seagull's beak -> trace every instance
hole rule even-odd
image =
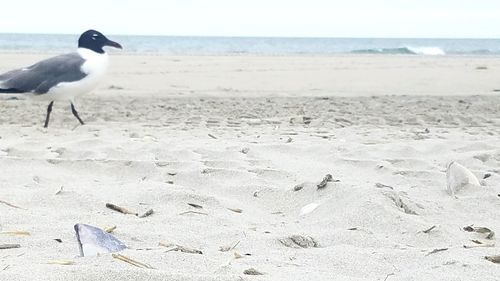
[[[122,47],[119,43],[112,41],[108,39],[108,40],[105,45],[108,46],[120,49],[122,49]]]

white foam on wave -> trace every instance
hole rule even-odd
[[[446,55],[445,51],[438,47],[406,47],[407,49],[413,53],[420,55],[430,55],[435,56],[442,55]]]

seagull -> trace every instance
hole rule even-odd
[[[29,94],[34,97],[49,101],[44,128],[48,127],[50,115],[54,101],[70,101],[72,113],[83,126],[84,123],[78,114],[73,103],[75,97],[92,91],[98,84],[106,72],[108,65],[108,54],[102,49],[106,46],[122,49],[120,44],[110,40],[101,33],[95,30],[89,30],[80,35],[78,42],[78,48],[76,52],[56,56],[39,62],[28,67],[10,71],[0,75],[0,93],[13,94]]]

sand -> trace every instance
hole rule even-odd
[[[500,229],[500,141],[500,95],[492,90],[500,88],[500,58],[458,57],[364,56],[304,57],[254,57],[250,56],[200,57],[115,55],[109,77],[96,91],[77,100],[76,106],[87,125],[80,126],[69,110],[69,104],[55,103],[50,128],[42,129],[46,103],[0,96],[0,199],[23,209],[0,203],[0,232],[27,231],[30,235],[0,234],[0,244],[19,243],[21,248],[0,251],[0,280],[498,280],[500,265],[485,260],[484,256],[500,254],[499,247],[463,248],[476,240],[494,244],[482,234],[466,232],[463,227],[470,225],[487,227],[498,233]],[[85,223],[100,227],[116,225],[115,236],[130,247],[120,254],[150,265],[156,269],[142,269],[113,258],[110,254],[80,258],[73,228],[74,223]],[[452,196],[446,193],[446,165],[454,159],[472,171],[483,182],[481,187],[467,189]],[[0,72],[48,56],[43,54],[0,54]],[[105,203],[112,203],[141,213],[153,208],[154,214],[146,218],[121,214],[106,208]],[[189,254],[159,246],[162,241],[201,250],[204,254]],[[295,248],[287,238],[295,235],[310,237],[309,248]],[[319,191],[316,186],[327,173],[336,180]],[[319,206],[307,214],[300,215],[301,209],[312,202]],[[260,276],[244,275],[250,267],[265,274]],[[73,261],[72,265],[48,264],[55,260]],[[224,252],[220,248],[234,245],[234,249]],[[194,209],[188,202],[203,206]]]

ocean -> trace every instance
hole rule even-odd
[[[189,55],[270,55],[276,56],[285,55],[324,55],[347,54],[376,54],[399,55],[466,55],[483,56],[500,55],[500,39],[439,39],[369,38],[276,38],[254,37],[207,37],[185,36],[141,36],[109,35],[110,38],[122,44],[125,52],[132,53]],[[11,34],[0,34],[0,51],[7,52],[43,52],[56,53],[72,51],[75,47],[79,35]]]

